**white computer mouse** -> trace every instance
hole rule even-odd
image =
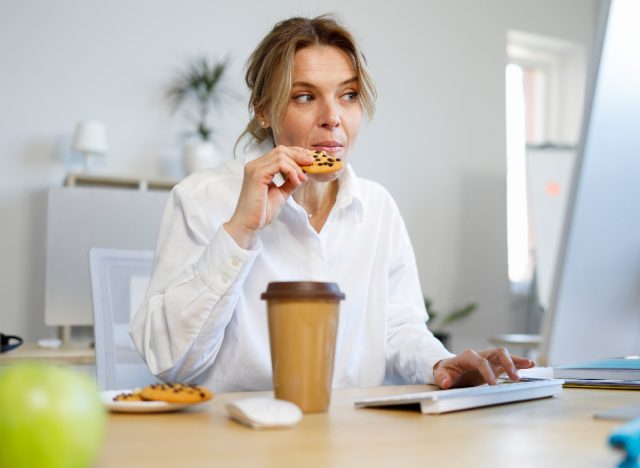
[[[275,399],[271,397],[252,397],[231,402],[226,405],[227,410],[231,418],[243,424],[255,429],[280,428],[286,428],[293,427],[299,423],[302,418],[302,412],[296,404],[288,401]]]

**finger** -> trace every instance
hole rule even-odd
[[[292,162],[291,165],[295,167],[288,169],[293,172],[288,172],[283,169],[286,174],[284,178],[285,182],[281,186],[277,187],[282,194],[287,198],[293,194],[298,188],[308,181],[307,175],[299,171],[299,166]],[[288,174],[297,174],[293,176]]]
[[[287,197],[291,196],[298,188],[302,186],[305,182],[301,182],[300,184],[296,185],[293,184],[288,181],[286,181],[284,185],[278,188],[284,193],[285,197]]]
[[[280,174],[282,185],[287,181],[291,182],[295,187],[306,181],[306,176],[298,165],[287,155],[282,152],[278,152],[257,162],[253,169],[255,176],[261,181],[267,185],[273,184],[278,186],[277,180],[278,178],[277,174]]]
[[[292,158],[298,164],[302,166],[306,166],[312,164],[314,161],[313,152],[308,149],[300,147],[290,147],[295,152]]]
[[[277,166],[274,166],[273,159],[264,156],[249,162],[245,165],[243,185],[251,185],[258,184],[267,186],[274,182],[274,178],[277,172],[278,174]]]
[[[302,148],[296,147],[285,147],[283,146],[278,148],[276,159],[278,159],[282,165],[287,165],[289,162],[291,167],[298,173],[298,178],[305,182],[308,178],[300,166],[303,165],[308,165],[313,163],[314,159],[311,152]],[[299,185],[299,183],[295,183],[294,185]]]
[[[495,376],[498,379],[502,378],[505,373],[506,375],[506,370],[500,365],[492,364],[491,366]]]
[[[517,368],[521,369],[525,369],[530,368],[535,366],[535,362],[532,360],[524,357],[513,355],[512,354],[512,359]]]
[[[467,358],[472,366],[477,370],[485,381],[490,385],[495,385],[497,381],[495,374],[488,360],[476,352],[471,351],[467,354]]]
[[[436,371],[434,378],[435,382],[440,388],[445,389],[449,389],[452,385],[454,380],[448,371],[444,368],[441,368]]]
[[[300,166],[308,166],[314,162],[312,151],[304,148],[298,147],[289,147],[280,145],[274,149],[276,153],[284,154]]]
[[[262,156],[247,163],[246,168],[250,169],[254,172],[259,169],[271,168],[273,161],[281,161],[286,158],[297,164],[295,160],[308,161],[308,163],[312,163],[314,159],[310,151],[295,147],[288,147],[280,145],[272,149],[267,153]]]
[[[497,385],[497,379],[495,374],[487,359],[481,358],[478,365],[477,369],[485,381],[490,385]]]
[[[281,188],[286,191],[290,186],[294,189],[308,180],[308,177],[296,163],[290,159],[287,158],[280,161],[280,172],[283,174],[285,179],[288,184],[284,184]]]
[[[446,364],[452,359],[448,358],[449,359],[443,359],[437,362],[434,366],[434,382],[440,387],[444,389],[448,389],[453,385],[454,377],[447,369]]]
[[[509,353],[506,349],[502,348],[497,350],[496,350],[494,355],[497,359],[500,364],[504,369],[509,377],[513,381],[519,381],[519,376],[516,367]]]

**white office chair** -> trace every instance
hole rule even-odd
[[[103,390],[131,389],[159,381],[150,372],[135,348],[128,332],[129,323],[143,300],[151,274],[153,252],[147,251],[92,248],[89,253],[89,258],[93,307],[96,362],[96,372],[98,387]]]

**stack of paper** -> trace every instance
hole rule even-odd
[[[565,386],[580,387],[627,389],[640,389],[640,356],[629,356],[629,357],[606,359],[581,363],[577,364],[558,366],[553,369],[553,374],[554,378],[565,379]]]

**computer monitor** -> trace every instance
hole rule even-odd
[[[542,364],[551,366],[581,361],[640,353],[640,46],[640,3],[636,0],[614,0],[603,5],[596,46],[596,57],[589,85],[583,129],[568,208],[548,310],[545,315],[539,359]]]

